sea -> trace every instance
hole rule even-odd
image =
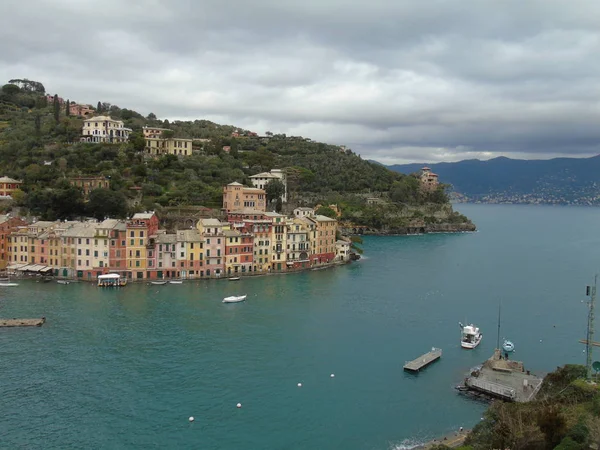
[[[0,317],[47,317],[43,328],[0,328],[0,448],[15,449],[320,449],[375,450],[408,449],[425,441],[479,422],[488,404],[460,395],[455,388],[473,368],[491,356],[498,339],[498,313],[501,306],[500,337],[514,341],[516,350],[513,356],[536,374],[548,373],[560,365],[585,362],[584,346],[577,341],[586,337],[587,289],[600,269],[600,208],[461,204],[454,208],[472,218],[479,230],[473,233],[364,238],[364,257],[358,262],[330,269],[243,279],[239,281],[190,281],[180,285],[133,284],[119,290],[100,289],[86,282],[63,285],[23,280],[18,287],[0,288]],[[443,349],[443,357],[417,375],[403,372],[403,364],[434,347]],[[459,321],[479,325],[485,337],[476,350],[461,350]],[[223,296],[248,294],[245,303],[222,304]]]

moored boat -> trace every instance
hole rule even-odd
[[[234,303],[246,301],[247,295],[243,295],[241,296],[232,296],[226,297],[221,301],[224,303]]]
[[[505,339],[502,345],[503,351],[507,353],[513,352],[515,348],[514,343],[513,343],[509,340],[507,340]]]
[[[57,280],[57,282],[58,284],[67,285],[71,283],[69,280]]]
[[[232,277],[228,278],[228,281],[239,281],[240,279],[240,277]]]
[[[169,283],[172,284],[183,284],[183,281],[181,280],[170,280]]]
[[[155,285],[166,285],[168,281],[164,280],[166,281],[151,281],[150,284]]]
[[[15,287],[20,285],[18,283],[10,282],[0,282],[0,287]]]
[[[478,327],[472,324],[468,325],[464,325],[459,322],[461,330],[461,347],[468,349],[473,349],[477,347],[480,343],[483,336]]]

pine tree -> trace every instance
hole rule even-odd
[[[70,115],[70,102],[68,99],[66,102],[65,113],[68,118]]]
[[[97,112],[100,113],[102,112],[102,105],[100,101],[98,101],[97,108]]]
[[[55,94],[54,99],[54,116],[55,120],[58,124],[59,121],[60,113],[60,105],[58,100],[58,96],[59,95]]]

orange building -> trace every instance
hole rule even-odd
[[[90,105],[84,105],[73,103],[72,102],[69,106],[69,111],[71,115],[78,116],[86,116],[93,115],[95,111]]]
[[[264,212],[266,209],[266,192],[262,189],[247,187],[237,182],[233,182],[225,186],[223,190],[223,209],[227,212],[245,209],[249,208]]]
[[[10,196],[15,190],[20,188],[22,181],[17,180],[4,176],[0,178],[0,197],[6,197]]]
[[[8,264],[10,255],[9,248],[9,237],[11,233],[17,229],[17,227],[22,227],[27,225],[27,223],[19,218],[11,217],[7,215],[0,215],[0,270],[4,270]]]

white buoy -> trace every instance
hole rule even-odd
[[[242,406],[242,404],[241,403],[237,403],[236,407],[237,405],[237,408],[241,408]]]
[[[190,416],[189,418],[189,422],[194,422],[194,420],[195,420],[193,416]]]
[[[542,339],[540,339],[540,342],[542,342]]]
[[[298,387],[302,387],[302,383],[298,383],[297,385]]]
[[[336,377],[334,376],[336,375],[332,373],[330,376],[332,378]]]

